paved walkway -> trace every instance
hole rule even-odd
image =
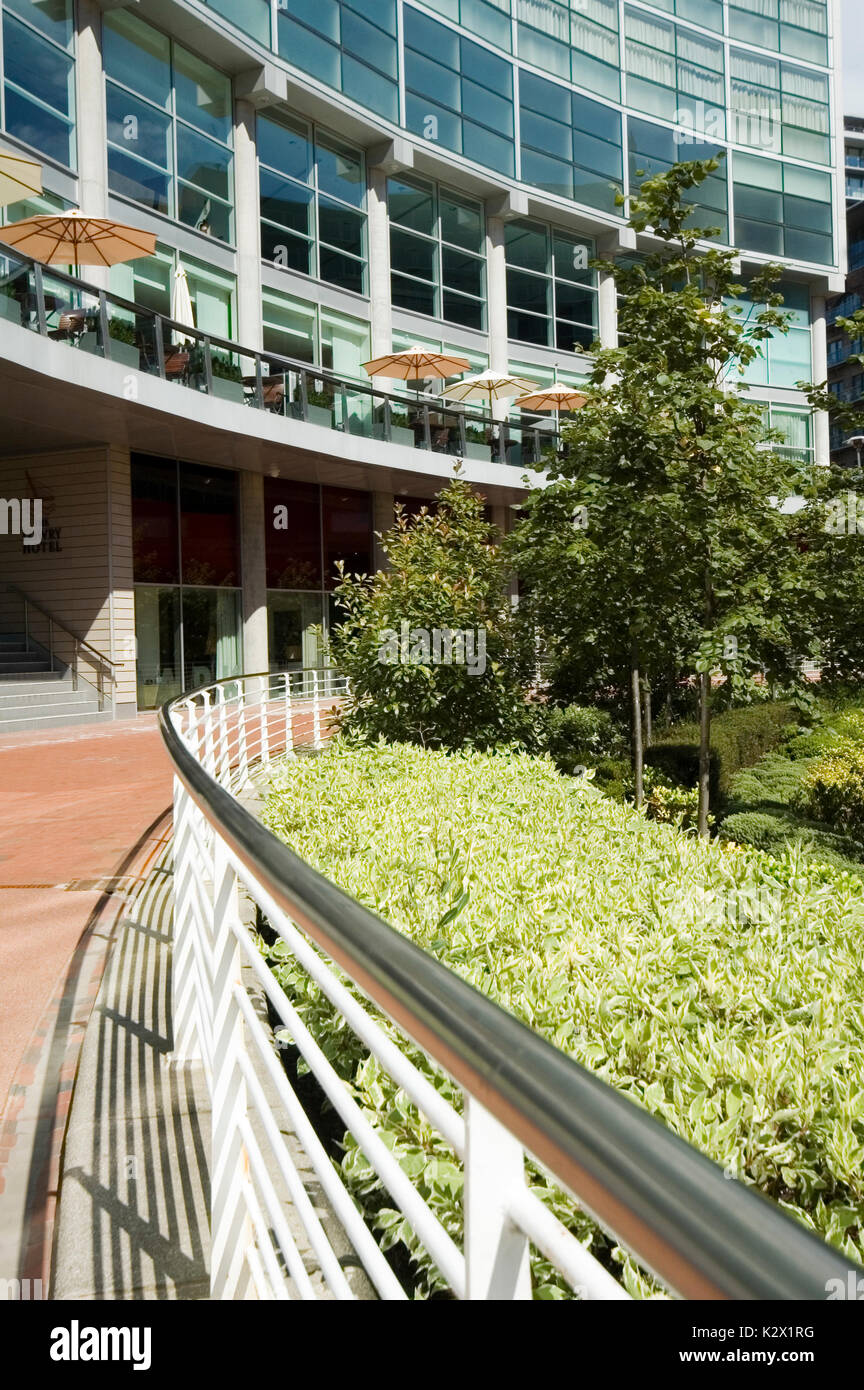
[[[0,1278],[41,1279],[47,1293],[60,1146],[83,1035],[126,896],[147,873],[170,831],[171,774],[153,715],[133,721],[72,731],[42,731],[0,739],[0,1048]]]

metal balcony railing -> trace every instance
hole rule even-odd
[[[560,448],[560,437],[550,416],[524,415],[519,424],[499,420],[479,408],[448,405],[442,397],[401,390],[384,391],[365,380],[357,380],[274,352],[261,352],[177,322],[160,313],[0,246],[0,318],[72,347],[207,395],[334,431],[470,460],[539,468]]]
[[[161,729],[175,771],[173,1018],[175,1058],[203,1061],[212,1101],[212,1297],[274,1299],[355,1296],[309,1191],[310,1175],[342,1226],[379,1298],[395,1301],[409,1296],[373,1237],[293,1089],[247,984],[252,976],[325,1094],[458,1299],[531,1299],[530,1248],[537,1248],[583,1299],[626,1299],[626,1291],[532,1191],[526,1181],[526,1156],[534,1159],[674,1294],[697,1299],[825,1299],[828,1279],[847,1279],[851,1266],[759,1194],[735,1181],[640,1108],[552,1046],[316,872],[264,827],[249,808],[250,791],[264,787],[272,760],[321,745],[328,709],[347,687],[332,674],[243,677],[196,692],[162,708]],[[266,964],[249,927],[251,904],[264,916],[295,964],[332,1003],[342,1020],[448,1144],[464,1168],[464,1238],[455,1242],[362,1111]],[[374,1018],[377,1009],[458,1084],[464,1097],[461,1112],[452,1106]],[[310,1249],[321,1275],[314,1282],[307,1267]]]

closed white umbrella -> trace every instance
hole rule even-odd
[[[174,271],[171,300],[171,317],[175,322],[192,328],[196,328],[195,317],[188,282],[187,274],[181,262]],[[178,346],[184,346],[193,343],[193,339],[181,334],[174,337],[173,342]]]

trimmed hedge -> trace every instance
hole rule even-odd
[[[791,848],[797,850],[807,857],[864,878],[864,865],[851,854],[854,846],[847,837],[835,834],[821,825],[804,820],[788,813],[765,811],[747,811],[732,814],[724,819],[721,829],[722,837],[742,845],[747,845],[779,858]],[[864,846],[859,848],[864,855]]]
[[[711,740],[711,783],[712,797],[726,795],[736,774],[742,769],[753,766],[768,752],[777,747],[788,733],[793,716],[792,706],[787,703],[766,702],[723,712],[712,719]],[[656,767],[682,786],[691,787],[698,782],[699,750],[699,724],[692,723],[673,726],[659,733],[654,744],[645,754],[646,762]]]
[[[789,853],[774,859],[729,844],[705,842],[654,822],[557,773],[549,759],[508,752],[459,754],[395,745],[349,750],[337,740],[319,757],[286,764],[267,803],[266,821],[298,853],[450,968],[748,1184],[753,1184],[854,1260],[860,1260],[864,1218],[864,961],[864,883]],[[462,1239],[461,1166],[453,1153],[351,1033],[282,943],[269,952],[284,989],[367,1115],[456,1242]],[[345,1134],[342,1168],[385,1248],[404,1247],[417,1263],[419,1297],[440,1290],[443,1282],[351,1136]],[[638,1297],[653,1291],[628,1258],[538,1167],[530,1167],[530,1186]],[[542,1256],[532,1258],[535,1298],[571,1297]],[[460,1091],[409,1043],[407,1049],[427,1076],[458,1107]]]
[[[845,738],[836,743],[824,754],[810,763],[794,804],[804,813],[816,819],[824,821],[837,829],[859,837],[864,835],[864,744]]]

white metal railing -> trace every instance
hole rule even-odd
[[[815,1297],[820,1281],[849,1269],[845,1262],[762,1199],[735,1183],[638,1108],[583,1070],[319,876],[265,829],[243,802],[265,779],[270,761],[322,746],[334,705],[347,694],[347,683],[331,673],[315,672],[228,680],[180,699],[161,712],[162,732],[175,766],[173,1022],[175,1060],[203,1062],[212,1102],[211,1206],[213,1299],[355,1298],[330,1234],[308,1186],[310,1169],[380,1299],[408,1298],[294,1092],[245,981],[252,974],[332,1105],[457,1298],[530,1299],[529,1248],[540,1250],[582,1299],[627,1299],[626,1291],[526,1185],[526,1156],[537,1160],[673,1291],[695,1297]],[[464,1239],[457,1245],[367,1118],[265,963],[241,906],[244,893],[372,1055],[452,1149],[464,1166]],[[383,1029],[346,978],[460,1084],[465,1105],[459,1114]]]

